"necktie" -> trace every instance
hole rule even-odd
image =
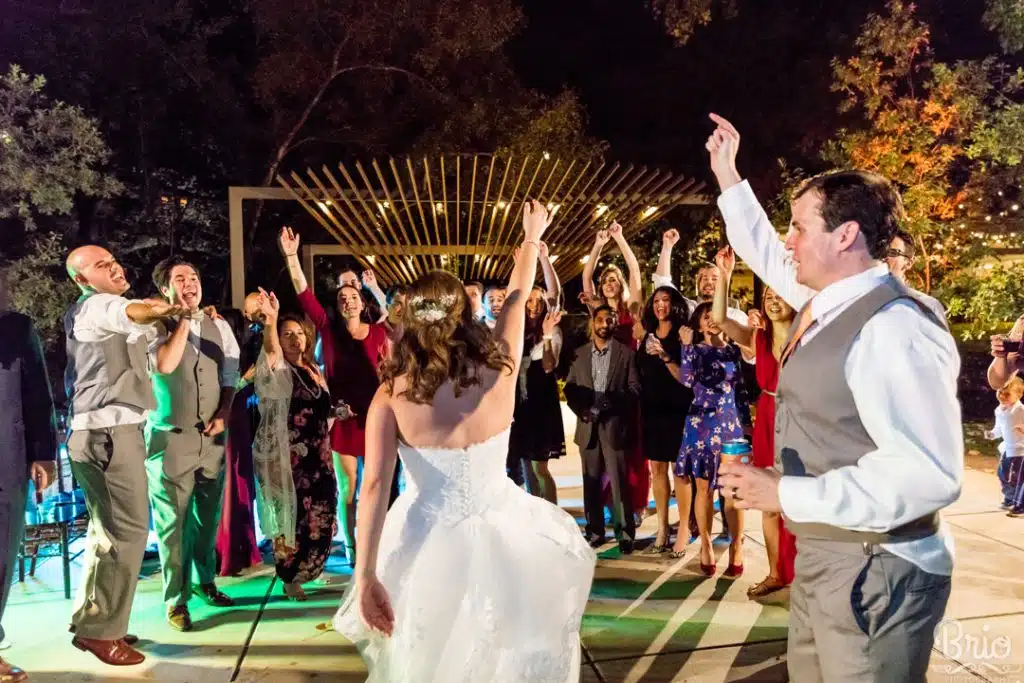
[[[798,320],[798,325],[796,330],[783,352],[779,363],[783,365],[798,345],[801,338],[814,322],[811,310],[812,306],[810,300],[804,307]]]

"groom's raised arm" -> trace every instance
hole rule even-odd
[[[740,137],[734,126],[722,117],[712,114],[711,118],[719,126],[707,140],[706,148],[710,155],[711,168],[722,191],[717,203],[725,221],[728,241],[736,253],[758,277],[777,293],[790,305],[798,310],[815,294],[813,290],[797,283],[795,268],[767,215],[759,203],[748,182],[741,179],[735,165]]]

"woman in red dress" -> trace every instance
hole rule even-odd
[[[355,511],[358,494],[358,458],[363,457],[365,449],[365,421],[369,406],[379,386],[378,366],[390,353],[390,341],[387,329],[383,325],[367,322],[365,302],[360,291],[349,285],[342,286],[337,293],[338,322],[333,323],[308,286],[298,258],[299,237],[288,227],[282,229],[279,241],[302,310],[314,325],[320,337],[325,378],[334,404],[336,418],[330,434],[331,448],[335,455],[335,467],[339,481],[339,515],[342,519],[348,560],[354,566],[355,554]]]
[[[731,338],[744,348],[752,347],[756,358],[756,374],[761,393],[757,401],[753,430],[753,449],[754,465],[760,467],[773,467],[775,458],[774,444],[775,396],[779,372],[779,361],[797,312],[771,289],[765,289],[759,312],[753,312],[747,326],[729,320],[724,310],[716,311],[716,319]],[[792,582],[796,552],[795,537],[786,530],[781,514],[764,512],[762,516],[763,533],[769,562],[769,576],[747,590],[748,597],[760,597],[779,590]],[[736,260],[730,249],[727,254],[716,259],[726,281],[730,280]]]
[[[639,264],[633,251],[624,238],[621,226],[614,222],[608,230],[601,230],[596,234],[594,246],[584,266],[582,299],[591,311],[599,305],[610,305],[618,314],[618,324],[613,334],[615,339],[636,351],[639,347],[639,340],[644,335],[640,320],[641,308],[643,304],[642,279]],[[638,526],[648,508],[651,477],[640,439],[631,453],[627,462],[627,487],[634,514],[639,515]],[[595,289],[594,270],[603,249],[610,240],[614,240],[624,258],[629,274],[628,288],[621,269],[614,265],[608,265],[602,270]],[[640,420],[637,414],[637,425]]]

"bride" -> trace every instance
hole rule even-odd
[[[519,361],[522,357],[526,300],[535,279],[540,240],[550,221],[544,206],[529,201],[523,212],[524,241],[510,279],[508,296],[493,333],[475,320],[461,282],[448,272],[433,271],[416,280],[408,294],[404,335],[382,370],[383,382],[367,413],[364,481],[358,511],[357,561],[354,576],[334,620],[335,629],[355,643],[369,669],[369,683],[549,683],[575,683],[579,678],[580,654],[579,631],[597,560],[569,513],[518,488],[506,476],[505,467]],[[407,471],[408,487],[388,513],[388,495],[399,454]]]

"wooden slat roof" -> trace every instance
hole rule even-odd
[[[410,282],[431,268],[448,269],[464,280],[503,280],[511,273],[513,250],[522,241],[519,208],[528,197],[541,201],[556,213],[545,238],[560,278],[565,282],[581,272],[585,255],[591,250],[594,232],[618,220],[628,240],[668,210],[681,205],[708,203],[700,194],[704,184],[666,171],[598,161],[552,158],[547,154],[521,157],[486,155],[371,160],[367,166],[357,161],[276,178],[328,233],[351,250],[364,267],[373,268],[390,283]],[[460,255],[444,253],[443,247],[455,247]]]

